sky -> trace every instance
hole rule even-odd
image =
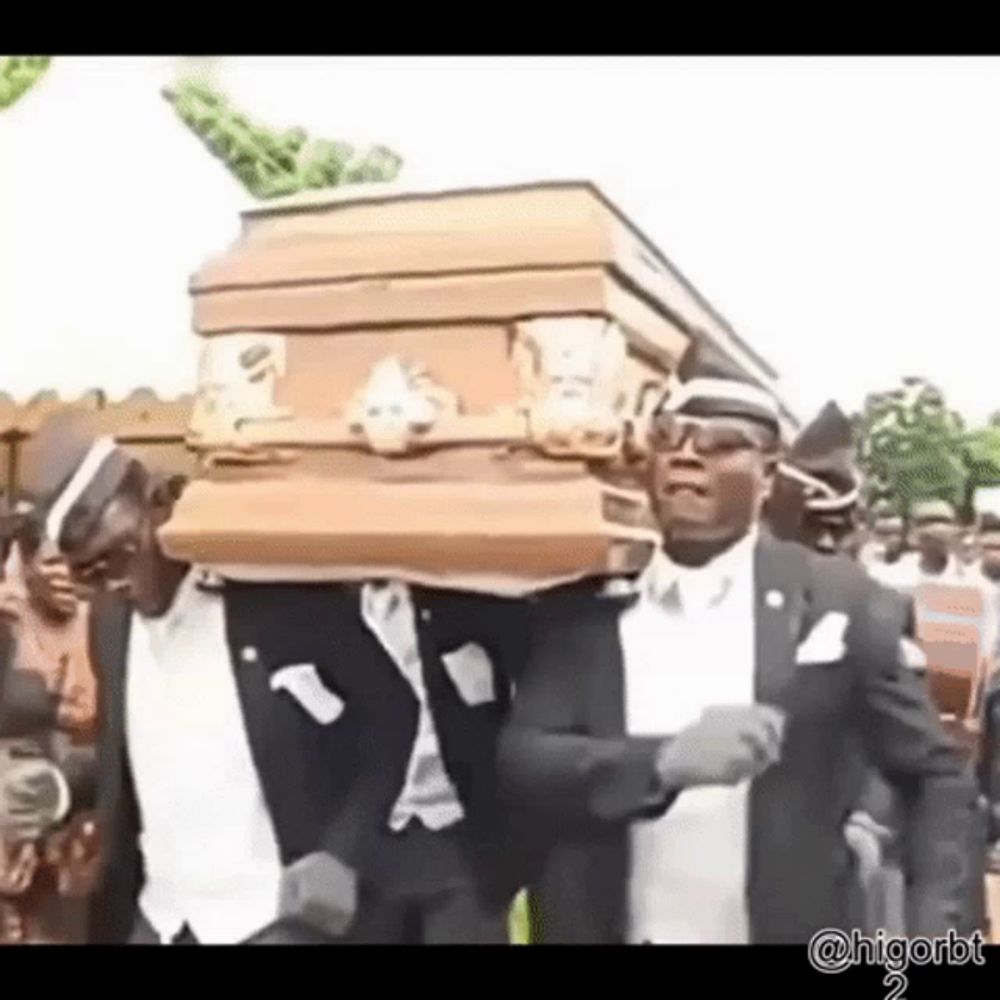
[[[389,144],[406,158],[402,181],[446,187],[562,178],[592,180],[638,224],[752,346],[780,371],[785,397],[804,419],[832,397],[849,409],[908,374],[931,377],[972,422],[1000,407],[1000,170],[1000,60],[993,58],[512,58],[228,57],[209,63],[216,83],[250,116],[275,127],[302,126],[318,136]],[[73,396],[98,385],[115,398],[140,385],[171,395],[192,388],[197,342],[191,331],[187,280],[203,261],[235,240],[246,192],[179,122],[159,92],[187,62],[167,57],[57,57],[43,81],[0,117],[0,389],[22,399],[45,387]]]

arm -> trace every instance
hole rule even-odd
[[[874,585],[867,596],[870,626],[867,643],[857,653],[861,673],[862,727],[873,760],[899,794],[905,845],[904,862],[910,883],[912,934],[937,935],[975,923],[971,913],[975,881],[982,876],[975,863],[979,853],[972,848],[977,824],[977,793],[971,770],[944,732],[922,680],[901,663],[899,649],[906,622],[899,606]]]
[[[659,782],[656,764],[664,740],[592,734],[582,695],[594,674],[618,668],[608,659],[618,656],[615,609],[585,599],[567,608],[544,602],[537,607],[527,663],[519,681],[511,718],[500,740],[500,778],[506,797],[532,812],[561,823],[571,819],[614,824],[663,813],[676,796]]]

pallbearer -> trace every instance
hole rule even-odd
[[[853,460],[852,428],[850,422],[837,405],[830,401],[798,437],[779,466],[772,495],[767,505],[768,520],[778,537],[801,542],[823,554],[838,552],[851,554],[856,541],[857,515],[860,492],[860,478]]]
[[[777,541],[759,530],[760,514],[781,454],[774,399],[758,388],[702,370],[660,405],[652,422],[649,493],[661,533],[661,545],[627,600],[585,592],[553,594],[540,614],[535,644],[503,743],[501,768],[510,793],[534,812],[550,847],[536,896],[545,940],[589,942],[805,942],[818,929],[846,925],[843,820],[858,798],[860,774],[846,762],[853,740],[859,737],[906,802],[916,903],[910,932],[936,935],[963,923],[966,837],[976,800],[972,777],[943,733],[926,694],[900,656],[904,619],[899,601],[879,589],[853,563],[819,557],[799,544]]]

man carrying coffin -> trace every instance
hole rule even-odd
[[[802,430],[778,468],[773,492],[767,503],[768,521],[777,537],[800,542],[823,555],[842,554],[856,556],[855,545],[861,479],[853,458],[853,430],[849,420],[832,401]],[[854,922],[868,934],[881,928],[893,933],[904,933],[904,877],[897,864],[900,835],[892,790],[874,768],[865,765],[860,745],[857,766],[865,768],[866,776],[861,797],[845,823],[844,834],[855,859],[858,891],[855,895]],[[909,660],[913,662],[915,646],[907,640],[904,647]]]
[[[800,542],[822,554],[851,553],[856,536],[860,482],[853,460],[852,428],[849,421],[836,404],[830,401],[800,434],[779,466],[772,494],[766,506],[769,523],[777,537]]]
[[[206,583],[196,571],[163,555],[155,530],[168,519],[177,494],[104,441],[86,449],[48,520],[76,575],[129,600],[101,611],[95,646],[107,681],[102,774],[109,843],[105,920],[112,940],[132,928],[133,941],[295,942],[303,925],[350,941],[503,942],[507,908],[519,884],[508,858],[495,798],[495,744],[509,698],[509,674],[523,658],[519,605],[484,596],[431,592],[388,581],[355,586]]]
[[[328,727],[329,700],[317,676],[297,705],[270,683],[282,665],[315,663],[322,670],[324,639],[305,629],[296,587],[215,585],[189,566],[170,561],[158,546],[156,530],[169,517],[177,490],[105,438],[95,439],[72,418],[55,418],[33,441],[28,459],[44,484],[36,492],[57,497],[46,512],[45,534],[60,546],[76,579],[97,590],[91,621],[91,654],[100,671],[97,800],[104,856],[92,910],[90,941],[110,943],[238,943],[284,915],[291,921],[290,940],[321,940],[344,929],[354,889],[353,876],[337,858],[346,848],[336,820],[350,805],[350,793],[330,779],[331,761],[356,769],[380,748],[362,745],[354,722]]]
[[[776,404],[768,394],[732,378],[693,377],[663,402],[652,419],[649,492],[664,539],[629,600],[581,592],[548,596],[538,617],[532,651],[502,743],[501,772],[510,797],[535,813],[549,849],[534,894],[543,941],[665,943],[805,942],[820,928],[845,926],[849,866],[842,825],[859,797],[862,772],[850,762],[856,738],[904,799],[912,836],[907,840],[915,895],[913,934],[938,934],[962,925],[968,881],[964,847],[976,800],[973,779],[945,735],[918,679],[901,662],[904,604],[872,583],[852,562],[777,540],[759,530],[760,511],[780,456]]]

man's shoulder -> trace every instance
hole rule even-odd
[[[801,575],[809,589],[828,598],[853,597],[871,585],[872,581],[866,572],[856,562],[845,556],[820,554],[800,542],[778,539],[770,535],[762,535],[758,544],[759,549],[781,569]]]
[[[881,625],[895,629],[904,628],[912,606],[912,599],[875,579],[857,562],[844,555],[823,555],[799,543],[768,538],[765,544],[770,545],[787,561],[798,563],[812,601],[827,611],[841,611],[868,619],[877,627]]]
[[[628,609],[635,606],[638,599],[638,592],[635,581],[630,578],[594,578],[550,589],[536,594],[532,602],[531,617],[535,629],[545,633],[570,630],[577,635],[588,635],[613,626]]]

